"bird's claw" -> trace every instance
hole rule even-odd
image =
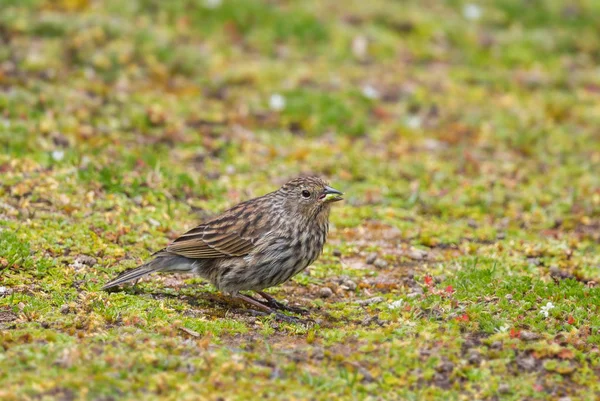
[[[265,301],[257,301],[262,304],[272,309],[282,310],[300,314],[307,314],[310,312],[307,310],[302,308],[292,307],[282,303],[278,301],[271,295],[263,291],[256,291]]]
[[[309,311],[303,308],[293,307],[279,302],[275,300],[269,300],[265,302],[260,302],[267,306],[273,309],[281,310],[299,314],[304,315],[308,314],[310,312]]]
[[[276,321],[277,320],[282,321],[289,323],[306,323],[305,321],[299,318],[292,316],[290,316],[277,312],[274,313]]]

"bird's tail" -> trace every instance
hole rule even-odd
[[[138,267],[126,270],[110,281],[105,284],[101,289],[104,290],[117,286],[121,284],[135,280],[155,272],[172,272],[176,271],[181,272],[191,272],[194,267],[194,261],[191,259],[176,255],[170,254],[166,252],[157,252],[154,259]]]

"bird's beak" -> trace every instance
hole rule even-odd
[[[319,198],[320,199],[324,202],[327,203],[339,201],[343,200],[343,196],[342,198],[343,193],[335,189],[328,186],[326,186],[323,192]]]

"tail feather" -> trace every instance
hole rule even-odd
[[[104,290],[117,286],[124,283],[138,279],[151,273],[155,271],[152,267],[147,264],[135,268],[129,269],[121,273],[116,277],[112,280],[106,283],[101,289]]]
[[[179,256],[164,254],[158,254],[154,259],[138,267],[126,270],[110,281],[103,285],[102,290],[105,290],[140,278],[155,272],[159,272],[178,271],[182,272],[191,271],[194,266],[193,260]]]

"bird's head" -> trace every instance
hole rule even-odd
[[[327,217],[331,203],[342,200],[343,193],[327,185],[327,183],[318,177],[299,177],[288,182],[277,191],[284,196],[284,208],[285,212],[307,218],[318,218],[323,215]]]

